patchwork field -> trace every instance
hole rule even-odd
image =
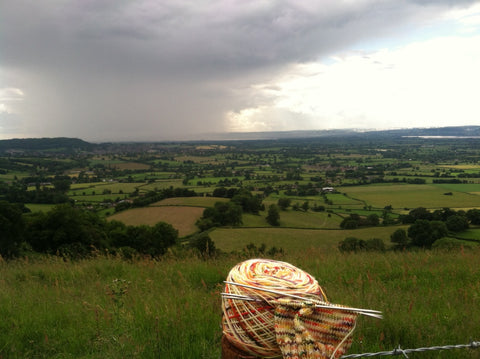
[[[162,207],[151,207],[137,208],[121,212],[108,217],[109,220],[117,220],[123,222],[128,225],[153,225],[161,221],[171,224],[176,229],[179,231],[179,238],[193,233],[198,230],[195,223],[201,216],[203,214],[204,208],[198,207],[174,206],[164,206]]]
[[[230,200],[225,198],[211,197],[178,197],[174,198],[168,198],[150,205],[153,206],[187,206],[208,207],[213,207],[216,202],[227,202]]]

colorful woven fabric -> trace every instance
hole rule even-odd
[[[274,314],[276,339],[284,358],[315,358],[320,359],[337,358],[343,355],[350,346],[352,341],[352,335],[356,322],[357,314],[352,312],[335,310],[320,308],[314,308],[313,303],[303,302],[282,298],[277,301]]]
[[[330,305],[325,294],[314,277],[289,263],[262,259],[253,259],[240,263],[231,270],[227,277],[224,296],[222,301],[223,317],[222,323],[224,335],[230,343],[241,350],[257,357],[268,358],[337,358],[346,352],[351,343],[351,334],[355,326],[357,313],[344,309],[319,308],[318,305]]]

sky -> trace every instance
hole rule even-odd
[[[480,93],[480,1],[457,0],[157,0],[0,0],[0,139],[42,137],[75,137],[90,141],[139,141],[207,139],[212,133],[344,129],[364,130],[471,125],[480,125],[480,106],[477,99]]]

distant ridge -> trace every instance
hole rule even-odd
[[[87,150],[91,149],[93,145],[85,141],[75,138],[57,137],[55,138],[38,138],[16,139],[0,140],[0,152],[17,151],[25,151],[29,152],[34,151],[52,151],[73,152],[81,150]]]
[[[147,141],[135,140],[129,142],[121,141],[110,141],[102,143],[90,143],[77,138],[58,137],[50,138],[33,138],[0,140],[0,152],[17,151],[23,151],[27,152],[36,151],[47,151],[51,152],[60,151],[66,152],[89,151],[107,144],[136,143],[192,142],[207,141],[238,141],[261,140],[276,140],[280,139],[284,140],[345,137],[368,138],[379,137],[390,138],[413,137],[480,137],[480,126],[448,126],[450,127],[420,128],[381,130],[331,129],[333,130],[308,130],[286,131],[254,132],[233,132],[206,134],[202,134],[195,138],[188,140],[155,141],[149,140]]]
[[[211,134],[208,138],[214,140],[267,140],[282,139],[334,137],[370,137],[374,136],[393,137],[401,137],[410,136],[414,137],[429,136],[456,137],[476,137],[480,136],[480,126],[448,126],[450,127],[426,128],[393,129],[391,130],[367,130],[345,129],[321,130],[276,131],[266,132],[238,132]]]

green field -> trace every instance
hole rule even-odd
[[[351,230],[294,229],[290,228],[220,228],[216,229],[210,233],[211,238],[215,241],[216,247],[227,252],[242,249],[248,244],[252,242],[258,244],[264,243],[269,247],[280,247],[284,249],[288,252],[311,248],[320,248],[330,250],[336,249],[339,242],[343,240],[347,237],[355,237],[366,240],[373,238],[379,238],[384,240],[387,245],[390,241],[390,236],[396,229],[403,228],[407,226],[396,226],[394,227],[375,227]]]
[[[338,229],[342,218],[336,215],[329,215],[329,213],[323,212],[314,212],[310,211],[306,212],[300,211],[286,210],[288,211],[280,211],[280,227],[301,228],[309,228],[318,229],[333,228]],[[260,215],[246,214],[243,215],[243,227],[270,227],[265,218],[267,214],[266,212],[260,212]]]
[[[225,198],[211,197],[177,197],[175,198],[168,198],[150,205],[153,206],[183,206],[206,207],[213,207],[216,202],[226,202],[230,200]]]
[[[446,188],[435,185],[424,185],[402,184],[397,185],[389,184],[385,185],[372,185],[364,186],[342,187],[337,190],[345,193],[350,197],[363,200],[368,204],[377,208],[381,208],[390,205],[395,209],[424,207],[434,209],[448,207],[453,209],[458,208],[473,208],[480,207],[480,196],[473,195],[449,188],[448,192],[452,191],[453,195],[443,195],[447,192]]]
[[[102,257],[74,262],[56,258],[0,262],[0,314],[0,356],[7,358],[119,358],[216,359],[220,358],[221,318],[220,293],[229,269],[243,259],[236,256],[229,256],[207,262],[191,256],[187,259],[165,258],[159,261],[144,259],[130,262]],[[397,348],[413,348],[452,344],[462,344],[479,339],[479,306],[480,270],[478,263],[479,251],[450,252],[433,252],[341,254],[328,246],[312,248],[306,246],[279,258],[307,271],[317,279],[333,303],[383,311],[384,320],[365,317],[359,318],[349,353],[375,352]],[[417,358],[479,358],[479,351],[462,349],[408,355]]]
[[[79,196],[84,192],[87,194],[91,194],[93,190],[97,194],[101,194],[105,190],[110,191],[115,194],[122,192],[126,194],[134,192],[137,187],[140,187],[144,184],[140,183],[122,183],[116,182],[112,183],[106,182],[101,182],[99,183],[77,184],[72,185],[69,194]]]
[[[33,212],[47,212],[51,210],[54,206],[55,205],[49,204],[25,204],[25,206]]]

